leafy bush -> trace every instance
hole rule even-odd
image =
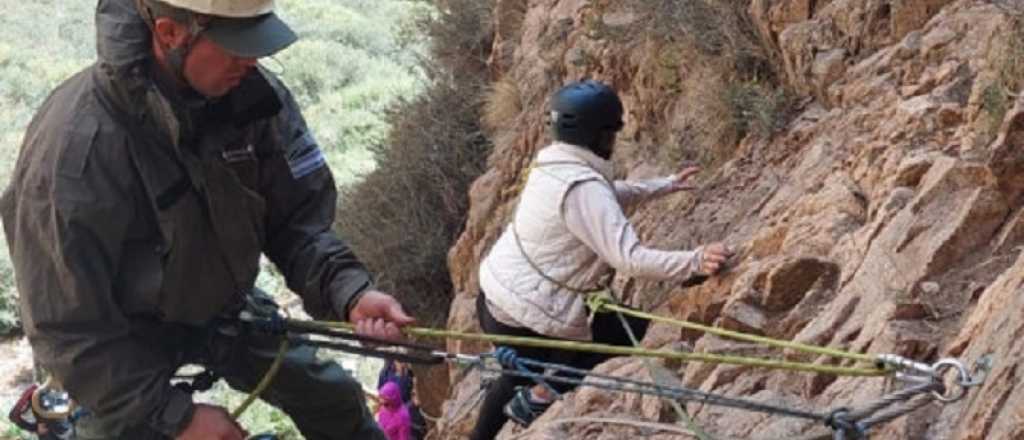
[[[759,81],[731,82],[725,90],[725,99],[730,105],[734,126],[740,137],[750,134],[758,138],[767,138],[785,128],[792,116],[794,105],[792,96],[785,90]]]
[[[637,13],[640,18],[627,26],[629,31],[621,33],[634,39],[637,34],[657,47],[648,63],[656,86],[668,93],[662,105],[671,105],[681,99],[690,105],[673,114],[672,131],[664,134],[656,143],[673,147],[659,150],[659,158],[673,162],[693,161],[710,168],[732,157],[735,145],[745,137],[768,138],[785,127],[793,115],[796,101],[780,80],[780,70],[774,50],[764,46],[748,13],[749,2],[738,0],[628,0],[621,3]]]
[[[995,68],[995,78],[983,89],[981,97],[981,107],[985,114],[983,132],[988,135],[983,139],[986,143],[996,136],[1007,113],[1011,108],[1016,97],[1024,83],[1024,40],[1024,12],[1017,11],[1017,15],[1012,18],[1009,23],[1010,31],[1003,33],[1003,39],[995,44],[989,56],[993,61]]]
[[[480,121],[487,80],[484,67],[489,47],[491,3],[474,0],[455,0],[439,5],[437,13],[421,16],[413,32],[429,35],[429,57],[422,60],[421,66],[429,78],[422,95],[400,101],[386,116],[392,129],[386,139],[372,148],[378,166],[358,183],[343,189],[339,206],[338,227],[349,240],[359,256],[378,274],[380,287],[398,293],[405,305],[426,324],[444,323],[451,300],[452,288],[446,257],[463,226],[468,209],[468,189],[473,180],[484,171],[491,145],[481,130]]]
[[[281,13],[295,28],[303,39],[265,64],[272,70],[277,71],[296,97],[339,183],[347,184],[374,167],[369,147],[384,140],[389,126],[384,116],[385,111],[397,98],[415,95],[419,91],[422,74],[416,67],[417,52],[422,49],[419,40],[410,41],[402,38],[402,32],[413,19],[430,11],[429,6],[421,2],[400,0],[377,1],[355,0],[289,0],[281,2]]]
[[[25,2],[14,0],[0,0],[0,10],[5,11],[0,28],[0,186],[6,186],[16,159],[23,132],[32,116],[34,110],[58,83],[89,63],[94,55],[93,46],[84,36],[92,34],[92,12],[95,2],[83,0],[69,2],[52,0]],[[4,240],[0,245],[0,337],[18,329],[17,294],[14,284],[13,266]]]

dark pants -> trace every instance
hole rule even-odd
[[[507,420],[503,410],[504,405],[513,397],[517,386],[533,385],[535,383],[532,379],[506,375],[502,375],[489,385],[473,432],[471,436],[472,440],[493,440]],[[563,350],[507,345],[516,350],[519,357],[549,363],[554,363],[586,370],[590,370],[614,356],[610,355]],[[617,315],[609,313],[600,313],[595,315],[591,326],[593,342],[621,346],[632,346],[632,342]],[[481,329],[486,333],[513,336],[538,337],[552,339],[525,328],[508,326],[496,320],[487,309],[484,293],[480,292],[476,306]],[[650,321],[629,317],[625,317],[637,340],[643,339]],[[568,384],[549,383],[560,393],[565,393],[574,389],[576,385]]]
[[[380,431],[366,405],[361,384],[350,376],[336,362],[325,362],[316,358],[316,349],[311,347],[294,347],[288,351],[279,371],[261,398],[290,416],[306,440],[340,440],[357,439],[386,440],[384,434]],[[234,336],[215,335],[207,346],[211,359],[203,365],[223,378],[234,389],[248,393],[258,384],[276,356],[279,344],[276,338],[256,336]],[[78,440],[149,440],[166,438],[143,425],[119,435],[104,432],[102,420],[87,416],[77,422]]]

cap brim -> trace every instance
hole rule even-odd
[[[261,16],[249,18],[226,18],[218,17],[211,20],[204,31],[204,35],[230,53],[238,57],[251,58],[259,58],[272,55],[284,49],[299,39],[290,27],[273,13],[269,13]]]

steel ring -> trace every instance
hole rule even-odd
[[[932,392],[933,396],[938,400],[945,403],[952,403],[961,400],[966,394],[966,386],[971,383],[971,377],[970,373],[964,365],[958,360],[950,358],[940,360],[933,365],[936,380],[941,381],[946,372],[951,369],[955,369],[958,375],[957,379],[958,391],[949,396],[937,391]]]

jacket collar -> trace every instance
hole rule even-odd
[[[612,162],[598,156],[586,148],[562,142],[556,142],[538,152],[537,162],[552,161],[579,161],[582,165],[592,169],[601,175],[610,182],[614,180],[614,172]]]

